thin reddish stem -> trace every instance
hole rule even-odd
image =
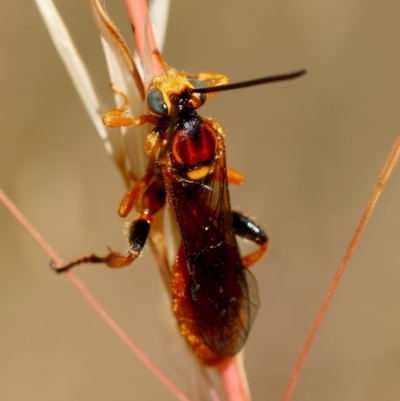
[[[289,400],[295,384],[320,325],[328,307],[343,274],[366,225],[377,201],[398,160],[400,153],[400,135],[392,148],[381,174],[375,187],[358,225],[335,275],[323,301],[315,319],[308,334],[302,349],[290,376],[281,400],[285,401]]]
[[[148,40],[153,63],[153,72],[155,76],[162,72],[163,68],[162,64],[160,62],[161,58],[156,45],[155,39],[150,20],[149,21],[148,10],[146,0],[125,0],[130,20],[134,29],[134,37],[137,50],[143,66],[145,55],[145,47]]]
[[[218,367],[218,370],[220,375],[227,401],[250,401],[251,399],[245,372],[243,366],[243,362],[242,358],[239,354],[238,356],[228,359]]]
[[[95,298],[77,277],[70,271],[63,273],[77,289],[81,294],[117,335],[142,362],[179,400],[186,401],[191,401],[191,399],[183,393],[139,347],[134,341],[109,314],[105,309]],[[49,244],[32,225],[19,210],[12,201],[8,198],[4,192],[0,188],[0,200],[8,209],[11,213],[52,260],[53,260],[59,265],[66,264]]]

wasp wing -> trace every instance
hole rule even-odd
[[[206,345],[216,354],[223,357],[233,356],[243,347],[259,304],[256,281],[250,272],[243,267],[232,223],[225,158],[224,140],[222,135],[218,135],[218,149],[214,161],[213,170],[202,182],[194,182],[181,177],[178,171],[173,168],[170,155],[166,155],[163,163],[162,170],[169,206],[173,210],[181,233],[189,280],[186,296],[190,297],[197,326]]]

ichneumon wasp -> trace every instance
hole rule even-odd
[[[113,268],[127,266],[141,254],[151,227],[153,216],[167,204],[175,217],[181,236],[181,244],[172,267],[171,293],[173,308],[180,331],[201,364],[208,366],[213,366],[238,353],[244,345],[259,304],[256,281],[247,268],[260,259],[267,249],[268,238],[263,229],[247,216],[231,210],[228,183],[242,184],[244,180],[242,175],[226,166],[225,141],[221,126],[214,119],[201,117],[196,110],[210,97],[221,91],[292,79],[302,76],[305,70],[233,84],[229,84],[226,76],[214,73],[191,74],[166,67],[164,71],[153,79],[147,93],[148,114],[135,117],[124,115],[129,103],[124,93],[114,90],[124,98],[124,106],[110,111],[103,118],[104,124],[111,127],[134,126],[150,123],[155,126],[145,141],[144,149],[149,161],[146,174],[130,188],[120,204],[119,215],[125,218],[135,205],[139,213],[129,226],[127,235],[128,256],[113,252],[103,257],[92,255],[78,259],[65,266],[59,267],[53,266],[57,272],[62,272],[82,263],[104,263]],[[236,235],[258,244],[258,249],[242,258],[237,244]]]

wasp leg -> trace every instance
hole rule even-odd
[[[245,181],[245,177],[238,171],[230,167],[227,167],[227,175],[228,181],[230,184],[243,185]]]
[[[245,267],[249,267],[259,260],[267,250],[268,242],[268,238],[266,234],[262,228],[256,223],[248,217],[239,212],[233,211],[232,210],[233,226],[235,234],[243,238],[251,241],[255,243],[259,246],[259,249],[254,252],[247,255],[242,258],[242,262]]]
[[[109,127],[121,127],[138,126],[142,125],[146,123],[150,123],[154,125],[157,125],[159,119],[157,117],[150,115],[144,115],[137,117],[129,116],[125,115],[118,109],[114,109],[107,112],[102,118],[103,124]]]
[[[227,167],[227,179],[229,184],[242,185],[243,185],[245,181],[245,177],[238,171],[230,167]],[[223,172],[219,170],[216,174],[216,178],[220,180],[222,179]]]
[[[127,266],[133,262],[136,258],[140,256],[142,252],[147,239],[152,221],[152,216],[164,206],[166,198],[163,186],[159,181],[155,181],[148,186],[141,199],[139,210],[139,216],[129,224],[127,232],[128,255],[126,256],[114,252],[110,250],[109,254],[103,257],[98,256],[94,254],[77,259],[64,266],[56,266],[54,262],[51,262],[52,269],[59,273],[64,272],[78,265],[85,263],[103,263],[112,268],[118,268]],[[123,201],[127,198],[130,193],[134,193],[135,187],[141,188],[141,186],[145,187],[144,183],[152,178],[146,178],[147,174],[145,177],[129,190]],[[137,199],[142,191],[138,189],[139,193],[136,197]]]
[[[130,224],[127,238],[129,255],[125,256],[114,252],[110,249],[110,253],[103,257],[98,256],[94,254],[77,259],[66,265],[59,267],[54,264],[54,262],[51,262],[51,267],[55,272],[60,273],[64,272],[78,265],[86,263],[94,264],[95,263],[103,263],[112,268],[117,268],[129,266],[138,256],[140,256],[145,244],[150,228],[150,222],[148,218],[143,218],[139,217]]]
[[[159,211],[165,204],[166,196],[163,184],[158,181],[154,181],[148,186],[143,195],[138,209],[139,215],[129,226],[128,231],[127,229],[128,256],[125,256],[113,253],[109,255],[110,259],[107,260],[106,264],[110,267],[121,267],[129,265],[134,260],[141,255],[149,233],[153,215]],[[143,181],[147,186],[153,175],[152,171],[146,175],[142,180],[138,182],[138,186]],[[146,178],[147,175],[151,178]],[[146,186],[143,183],[143,188]]]
[[[103,257],[94,254],[84,257],[77,259],[66,265],[62,266],[57,266],[54,261],[50,261],[50,267],[57,273],[61,273],[71,269],[71,268],[81,264],[91,263],[89,264],[99,263],[103,263],[113,268],[124,267],[129,265],[137,256],[133,255],[124,256],[114,252],[113,253],[110,249],[110,253]]]
[[[109,127],[121,127],[138,126],[142,125],[146,123],[150,123],[156,125],[159,123],[159,117],[150,115],[143,115],[138,117],[134,117],[123,114],[128,110],[129,104],[127,95],[123,92],[119,90],[114,87],[111,87],[112,91],[122,97],[124,102],[120,108],[113,109],[107,112],[102,118],[103,124]]]
[[[126,217],[137,203],[141,196],[143,192],[149,184],[153,176],[153,171],[150,171],[140,180],[132,185],[125,195],[121,202],[118,210],[118,214],[122,217]]]

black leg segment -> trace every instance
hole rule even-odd
[[[266,234],[262,228],[256,223],[248,217],[241,213],[240,212],[232,211],[233,227],[236,235],[260,245],[264,244],[268,242],[268,238]]]
[[[137,253],[141,253],[147,239],[150,228],[150,223],[144,219],[138,218],[132,222],[129,228],[128,240],[129,248],[130,252]]]

